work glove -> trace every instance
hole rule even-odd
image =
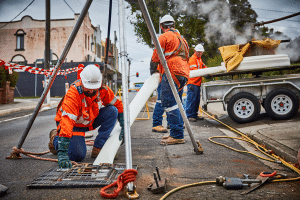
[[[72,168],[72,164],[68,156],[68,150],[70,142],[70,138],[63,137],[59,137],[58,142],[58,154],[57,152],[58,158],[58,163],[60,168]]]
[[[157,67],[159,63],[156,63],[151,61],[150,64],[150,75],[151,75],[156,72],[158,72]]]
[[[120,124],[121,128],[121,132],[119,136],[119,140],[121,141],[122,139],[122,143],[123,145],[124,137],[124,118],[123,113],[118,113],[118,120]]]

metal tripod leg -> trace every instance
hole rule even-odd
[[[52,75],[49,81],[49,83],[45,88],[41,97],[37,105],[31,118],[28,123],[18,144],[17,149],[20,149],[22,146],[37,115],[47,95],[47,94],[51,87],[55,79],[57,74],[61,67],[67,55],[78,32],[85,17],[92,2],[92,0],[87,0],[79,17],[78,20],[75,25],[70,36],[62,53],[56,65]],[[14,154],[9,157],[14,158]]]
[[[144,0],[138,0],[140,7],[146,22],[148,28],[150,33],[161,62],[167,76],[168,81],[171,88],[177,104],[179,108],[181,115],[186,126],[194,148],[194,150],[197,154],[201,154],[203,153],[203,149],[199,141],[196,141],[195,139],[188,120],[182,104],[176,89],[170,72],[165,58],[161,47],[155,32],[155,30],[149,14],[145,3]]]
[[[119,0],[119,15],[120,21],[119,19],[120,33],[120,56],[122,71],[122,76],[123,98],[122,98],[124,117],[124,136],[125,144],[126,164],[126,169],[132,169],[132,155],[131,144],[130,123],[130,117],[128,99],[128,77],[127,56],[126,38],[125,25],[125,17],[124,0]],[[139,195],[136,192],[136,188],[133,184],[133,182],[128,182],[127,187],[124,191],[127,198],[132,199],[138,198]]]

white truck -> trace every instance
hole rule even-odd
[[[268,115],[274,119],[288,119],[296,115],[299,109],[300,91],[300,74],[287,74],[287,75],[263,77],[264,76],[257,76],[252,78],[248,78],[231,80],[219,80],[202,83],[201,88],[201,94],[203,101],[202,109],[207,110],[208,103],[222,102],[223,104],[224,111],[227,111],[231,119],[239,123],[246,123],[255,120],[260,113],[262,105]],[[241,63],[238,70],[235,70],[228,73],[223,72],[214,74],[211,76],[227,76],[250,73],[255,74],[260,74],[265,71],[286,70],[300,68],[300,65],[291,66],[285,55],[281,55],[282,59],[276,60],[279,55],[273,56],[261,56],[245,57],[246,61]],[[248,61],[249,66],[243,68],[243,63],[247,65]]]

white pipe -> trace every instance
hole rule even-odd
[[[225,66],[219,66],[217,67],[212,67],[201,69],[195,70],[191,70],[190,73],[190,78],[198,77],[202,76],[201,77],[206,75],[210,75],[221,72],[227,72]]]
[[[151,95],[159,85],[160,77],[158,73],[154,73],[152,76],[147,79],[140,90],[136,95],[130,104],[129,108],[130,110],[130,126],[131,126],[144,106]],[[93,165],[98,165],[101,163],[106,163],[113,164],[114,159],[121,144],[121,141],[119,140],[119,136],[121,129],[121,128],[118,122],[117,122],[108,139],[101,150],[94,162]]]
[[[244,71],[255,70],[265,68],[274,68],[282,66],[289,66],[290,64],[290,60],[287,54],[279,54],[277,55],[266,55],[254,56],[244,57],[242,62],[233,70],[230,72],[240,71]],[[198,77],[208,75],[212,75],[218,73],[222,73],[227,72],[224,62],[222,62],[220,66],[201,69],[195,70],[191,70],[190,73],[190,78]]]

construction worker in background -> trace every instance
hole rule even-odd
[[[200,88],[202,80],[202,77],[194,77],[196,78],[191,78],[188,80],[187,87],[186,111],[187,118],[188,118],[190,122],[195,122],[198,120],[203,120],[203,117],[199,117],[198,115],[198,111],[200,102],[201,89]],[[202,55],[204,51],[204,47],[200,44],[197,44],[194,50],[194,53],[189,60],[190,71],[191,70],[196,70],[200,69],[207,68],[204,64],[201,58]]]
[[[53,130],[50,133],[50,137],[49,148],[52,153],[58,155],[58,163],[60,168],[71,168],[72,166],[70,160],[78,162],[83,160],[86,155],[85,132],[93,130],[99,127],[92,151],[91,157],[96,158],[109,136],[118,118],[118,120],[122,129],[118,139],[123,140],[124,132],[123,107],[122,102],[115,97],[112,90],[107,86],[102,84],[102,75],[98,67],[94,65],[87,65],[80,74],[80,79],[74,82],[66,94],[62,102],[58,107],[55,119],[58,128]]]
[[[176,88],[181,99],[182,95],[182,89],[185,85],[189,77],[188,54],[189,50],[188,45],[185,39],[180,35],[179,31],[175,29],[175,22],[172,16],[166,15],[160,20],[160,27],[164,33],[159,37],[159,41],[165,57]],[[163,145],[176,144],[185,143],[183,131],[183,120],[180,113],[178,106],[176,102],[167,78],[162,65],[160,64],[160,60],[156,49],[154,49],[152,57],[150,64],[150,73],[151,75],[156,72],[158,72],[162,75],[161,80],[161,104],[165,111],[169,117],[170,132],[170,136],[163,137],[161,143]]]

